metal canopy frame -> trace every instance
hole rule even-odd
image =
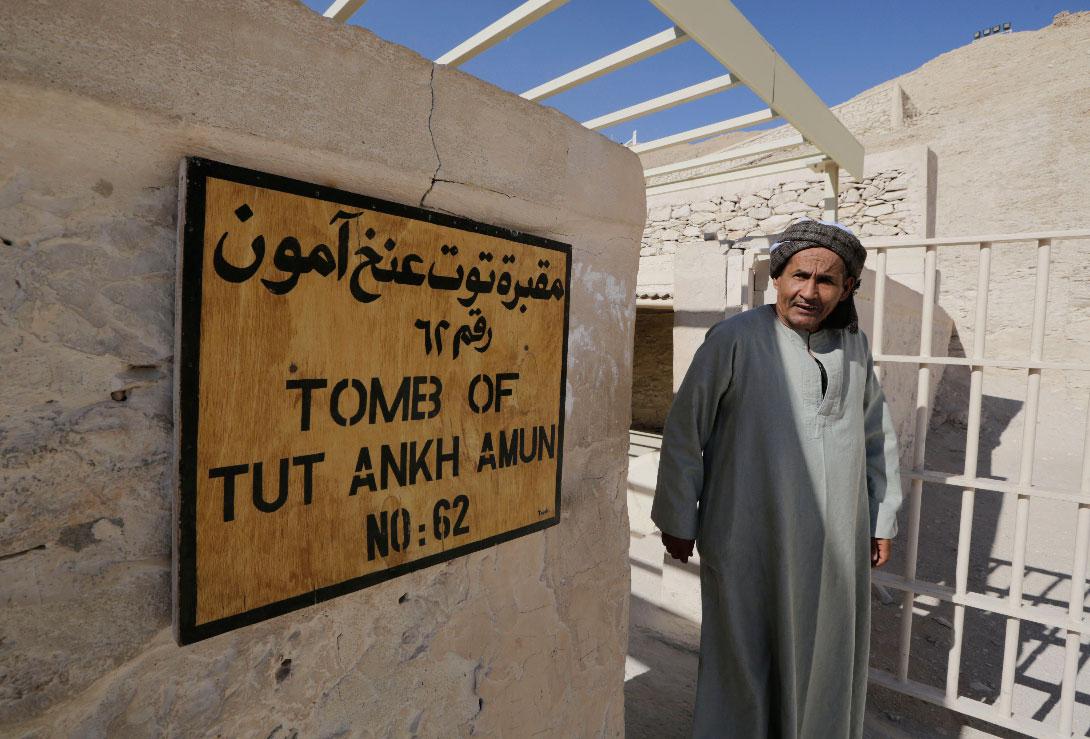
[[[865,148],[729,0],[649,0],[674,26],[610,53],[521,93],[522,98],[538,102],[692,40],[723,66],[728,73],[582,122],[587,128],[598,130],[744,85],[769,107],[643,143],[631,142],[630,149],[639,154],[780,119],[794,127],[799,134],[757,146],[724,148],[723,152],[644,170],[648,180],[670,173],[669,182],[649,182],[648,193],[668,192],[808,167],[825,173],[834,198],[839,167],[862,179]],[[457,67],[565,5],[569,0],[528,0],[436,59],[436,63]],[[793,151],[786,157],[736,166],[710,175],[700,167],[761,154],[767,156],[808,144],[805,152]],[[345,23],[367,0],[335,0],[322,15]],[[835,217],[835,203],[825,211]]]

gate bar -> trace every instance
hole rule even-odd
[[[977,473],[981,417],[983,378],[983,366],[979,364],[972,365],[964,463],[965,478],[974,479]],[[979,247],[977,295],[971,358],[976,361],[984,359],[991,257],[991,244],[983,241]],[[975,504],[975,487],[964,487],[962,492],[955,580],[955,593],[960,596],[966,595],[970,555],[973,512]],[[957,700],[964,635],[965,605],[959,603],[954,605],[953,640],[948,657],[946,684],[946,699],[952,701]]]
[[[1023,490],[1031,486],[1036,438],[1041,378],[1041,369],[1030,368],[1027,372],[1027,389],[1022,440],[1022,454],[1019,473],[1019,488]],[[1041,361],[1043,353],[1050,261],[1051,239],[1043,238],[1038,241],[1036,280],[1030,355],[1031,361]],[[1012,608],[1019,608],[1022,604],[1029,519],[1030,497],[1020,492],[1017,499],[1014,550],[1012,558],[1009,603]],[[1007,617],[1004,653],[998,709],[1004,717],[1012,715],[1013,688],[1017,661],[1021,622],[1018,618]]]
[[[1088,550],[1090,546],[1090,402],[1088,402],[1082,470],[1081,491],[1086,501],[1078,506],[1075,547],[1068,615],[1070,621],[1083,624]],[[1060,701],[1060,725],[1062,735],[1069,736],[1072,732],[1073,712],[1081,637],[1081,632],[1069,628],[1066,635],[1065,662]]]
[[[875,269],[875,281],[871,352],[873,357],[881,356],[883,350],[884,332],[884,319],[886,290],[887,256],[886,250],[879,248],[877,252],[877,261]],[[876,377],[880,382],[882,367],[880,361],[875,358],[873,364]]]
[[[914,680],[900,681],[885,671],[872,667],[869,671],[869,680],[871,684],[876,684],[906,695],[926,701],[978,719],[1016,730],[1028,736],[1043,739],[1056,739],[1055,731],[1041,722],[1016,718],[1002,718],[991,706],[967,697],[960,697],[953,701],[948,701],[943,691]]]
[[[971,367],[978,364],[984,367],[992,367],[1023,370],[1029,369],[1042,370],[1084,371],[1088,369],[1086,363],[1067,363],[1042,360],[984,359],[977,361],[971,358],[961,357],[932,357],[924,359],[911,355],[882,355],[881,361],[914,364],[942,365],[963,366]]]
[[[936,246],[927,245],[925,255],[925,272],[919,352],[922,359],[932,356],[934,310],[936,299]],[[929,420],[931,368],[921,362],[918,369],[914,447],[914,469],[924,468],[926,438]],[[914,581],[916,577],[923,480],[913,479],[909,499],[909,521],[904,575],[905,581]],[[902,605],[898,677],[903,682],[908,680],[912,630],[914,594],[911,589],[903,594]]]
[[[874,582],[883,586],[904,592],[910,590],[914,593],[998,615],[1019,619],[1055,629],[1076,631],[1085,636],[1090,636],[1090,625],[1086,622],[1073,622],[1068,617],[1066,609],[1053,606],[1033,606],[1025,605],[1012,609],[1006,596],[991,596],[971,591],[962,596],[956,594],[953,587],[922,580],[907,581],[901,576],[876,571],[872,578]]]
[[[932,482],[948,486],[971,487],[978,491],[983,490],[1011,495],[1042,498],[1077,504],[1085,503],[1085,496],[1077,491],[1066,491],[1032,486],[1025,489],[1016,483],[1006,483],[987,478],[970,479],[960,474],[953,474],[925,469],[904,471],[902,475],[911,479],[918,478],[926,482]]]

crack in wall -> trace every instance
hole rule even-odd
[[[0,561],[4,561],[16,558],[35,551],[45,550],[46,546],[44,543],[30,548],[8,554],[0,555]]]
[[[514,196],[502,191],[480,185],[454,180],[433,177],[432,187],[437,182],[461,185],[469,187],[473,187],[477,189],[501,195],[509,199],[513,198]]]
[[[432,125],[432,119],[435,108],[435,90],[434,86],[436,65],[432,64],[429,88],[431,99],[427,122],[428,131],[437,161],[437,165],[428,188],[422,196],[420,200],[419,206],[423,208],[426,199],[436,184],[439,172],[442,166],[442,162],[438,150]]]

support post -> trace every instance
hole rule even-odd
[[[839,165],[833,161],[828,161],[824,164],[823,173],[824,197],[823,220],[836,222],[838,218],[839,184]]]
[[[673,385],[675,394],[708,330],[728,315],[728,256],[724,247],[717,242],[691,241],[679,243],[675,257],[674,274]]]

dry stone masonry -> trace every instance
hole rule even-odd
[[[796,180],[746,193],[729,194],[690,203],[650,207],[648,220],[641,243],[641,258],[675,253],[678,242],[697,239],[733,242],[745,237],[777,234],[800,217],[821,218],[824,196],[821,182],[817,175],[809,179]],[[847,173],[842,173],[838,219],[862,236],[898,236],[917,232],[921,216],[907,197],[914,178],[912,173],[900,168],[891,168],[858,181]]]

